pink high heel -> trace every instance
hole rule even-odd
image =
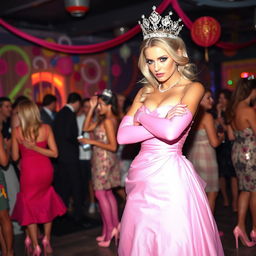
[[[41,249],[39,245],[37,245],[34,249],[32,256],[40,256],[41,254]]]
[[[104,241],[105,237],[105,235],[100,235],[102,236],[97,236],[96,239],[96,241],[100,242]],[[121,226],[121,222],[120,224],[119,222],[116,228],[118,233],[118,240],[119,238],[120,230]]]
[[[28,256],[32,253],[32,245],[31,240],[29,236],[26,236],[24,243],[25,245],[25,255],[29,255]]]
[[[256,243],[251,241],[248,240],[250,239],[248,239],[246,234],[245,234],[237,225],[233,231],[234,237],[235,235],[236,245],[236,249],[238,249],[238,238],[240,238],[240,239],[243,244],[244,245],[248,247],[252,247],[252,246],[256,245]]]
[[[253,229],[250,234],[250,236],[253,242],[256,242],[256,233]]]
[[[45,235],[43,239],[42,238],[42,243],[44,250],[44,256],[47,256],[47,254],[52,254],[53,252],[52,248],[48,239]]]
[[[113,228],[113,231],[112,229],[110,240],[106,241],[102,241],[97,244],[101,247],[109,247],[112,239],[115,238],[115,244],[117,245],[118,236],[118,232],[117,228]]]
[[[100,242],[104,241],[105,237],[105,235],[101,235],[103,236],[98,236],[96,237],[96,241]]]

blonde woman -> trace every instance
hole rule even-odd
[[[22,226],[26,226],[28,235],[25,240],[26,251],[33,252],[33,256],[39,256],[41,253],[41,249],[38,243],[37,234],[37,224],[44,224],[44,237],[42,241],[45,253],[51,253],[52,251],[50,244],[51,229],[53,220],[56,216],[65,214],[66,209],[64,204],[54,190],[52,186],[53,174],[53,168],[49,157],[56,158],[58,154],[52,130],[48,125],[41,123],[39,110],[36,104],[28,99],[20,102],[17,108],[19,121],[20,125],[13,130],[12,139],[12,157],[14,161],[20,160],[20,189],[12,216],[12,218],[18,221]]]
[[[183,40],[178,35],[180,30],[179,21],[171,21],[169,15],[162,18],[153,7],[153,11],[148,19],[143,16],[142,25],[144,40],[141,46],[139,61],[139,67],[145,78],[145,85],[137,94],[132,105],[120,124],[117,137],[120,144],[142,142],[140,151],[131,164],[126,181],[127,200],[121,223],[119,250],[119,256],[129,256],[152,255],[156,256],[185,255],[193,256],[206,255],[224,256],[216,224],[213,218],[204,189],[204,183],[196,173],[192,165],[182,154],[182,148],[192,122],[193,117],[204,94],[204,89],[201,83],[195,82],[195,77],[192,66],[189,61]],[[175,24],[170,29],[169,24]]]

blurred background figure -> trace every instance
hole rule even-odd
[[[232,92],[227,89],[222,89],[218,95],[218,101],[216,105],[215,114],[215,119],[218,132],[224,132],[225,137],[221,144],[216,148],[217,158],[219,170],[219,177],[220,191],[223,198],[223,206],[229,206],[229,199],[227,185],[230,185],[232,197],[232,208],[235,213],[237,211],[238,189],[238,185],[235,171],[233,166],[231,157],[231,153],[233,142],[233,140],[229,139],[228,135],[227,122],[227,108],[230,101]]]
[[[51,94],[46,94],[43,98],[42,107],[40,111],[40,116],[43,123],[50,125],[52,125],[53,122],[55,118],[56,112],[56,106],[57,100],[56,96],[55,96]]]
[[[206,191],[212,213],[214,214],[215,204],[216,198],[218,194],[219,189],[218,166],[216,156],[215,148],[220,145],[224,137],[224,133],[218,134],[221,136],[218,136],[213,117],[208,111],[212,109],[213,105],[213,100],[212,95],[210,90],[206,90],[205,94],[200,103],[199,109],[193,125],[191,134],[188,137],[186,144],[188,147],[187,155],[189,160],[191,161],[195,169],[200,176],[206,183],[205,191]]]
[[[13,229],[11,220],[9,216],[9,206],[7,192],[7,188],[4,174],[3,173],[2,168],[6,169],[6,167],[8,164],[8,153],[6,149],[7,147],[4,142],[4,140],[1,132],[0,135],[0,167],[1,165],[0,172],[0,228],[1,226],[0,233],[0,239],[1,251],[2,255],[7,256],[13,256],[14,255],[13,244]],[[2,132],[2,122],[0,122],[0,129]]]
[[[118,110],[118,118],[121,120],[125,114],[125,106],[124,106],[126,102],[127,98],[125,95],[121,94],[117,94],[117,98]]]
[[[4,140],[4,144],[6,148],[8,159],[9,157],[8,165],[4,168],[2,168],[6,183],[7,187],[9,203],[9,213],[11,216],[16,200],[16,196],[20,189],[19,184],[17,173],[15,169],[15,164],[12,160],[10,156],[11,144],[11,125],[12,105],[10,99],[7,97],[0,97],[0,121],[2,124],[2,135]],[[14,235],[23,233],[19,224],[15,221],[13,221],[13,225]]]
[[[14,128],[18,126],[19,126],[19,119],[17,115],[17,110],[18,104],[24,100],[29,100],[29,98],[25,96],[22,95],[17,97],[12,105],[12,109],[11,122],[11,127]]]
[[[92,166],[92,173],[93,187],[95,192],[95,196],[99,203],[101,216],[103,224],[102,235],[96,238],[100,247],[109,247],[111,241],[114,236],[117,240],[119,229],[118,209],[116,199],[111,189],[120,186],[120,169],[117,154],[116,155],[117,145],[116,135],[119,122],[118,121],[118,108],[116,95],[111,90],[105,89],[101,95],[93,96],[90,100],[90,108],[84,124],[83,130],[87,132],[94,131],[94,139],[83,138],[79,140],[81,143],[93,145]],[[93,119],[94,112],[97,108],[99,115],[99,119],[95,121]]]
[[[77,93],[73,92],[68,95],[67,103],[56,115],[55,119],[53,123],[53,129],[58,149],[59,154],[57,160],[57,167],[56,174],[54,182],[57,191],[63,200],[67,207],[73,208],[72,209],[72,217],[75,224],[82,225],[84,215],[83,214],[82,189],[82,183],[80,166],[79,159],[79,144],[77,140],[78,135],[78,127],[76,118],[76,114],[79,110],[81,105],[81,96]],[[73,201],[73,206],[71,207],[69,203]]]
[[[96,209],[96,205],[94,195],[92,184],[91,175],[91,158],[92,152],[91,147],[90,145],[86,145],[80,144],[79,149],[79,158],[83,184],[82,185],[83,197],[83,201],[87,203],[87,201],[89,201],[89,205],[88,212],[91,214],[95,213]],[[77,120],[79,132],[79,135],[85,138],[90,138],[90,134],[86,132],[83,131],[83,126],[85,119],[88,114],[90,107],[90,98],[84,98],[81,103],[81,107],[78,112],[77,115]]]
[[[238,199],[238,222],[233,232],[236,240],[236,248],[238,248],[238,239],[240,238],[244,245],[250,247],[256,245],[256,151],[255,147],[256,143],[256,114],[254,109],[250,106],[250,102],[256,99],[256,80],[249,77],[247,78],[243,78],[239,80],[233,93],[228,114],[228,120],[230,127],[233,131],[235,138],[232,150],[232,161],[237,175],[240,193]],[[253,242],[249,240],[246,231],[246,221],[247,213],[249,206],[252,218],[252,227],[250,235]]]
[[[57,157],[58,153],[51,126],[41,123],[39,110],[36,104],[29,100],[24,100],[19,103],[17,108],[20,125],[12,131],[12,157],[14,161],[20,160],[20,192],[18,193],[16,203],[13,211],[12,218],[18,221],[22,226],[26,226],[28,232],[25,241],[25,247],[28,252],[33,251],[33,256],[38,256],[42,253],[38,241],[38,228],[37,224],[44,224],[44,237],[42,241],[45,255],[53,252],[50,244],[52,223],[55,217],[63,215],[66,211],[64,204],[52,187],[53,177],[53,167],[49,157]]]

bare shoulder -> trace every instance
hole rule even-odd
[[[207,112],[204,114],[204,119],[206,122],[213,121],[214,121],[212,114],[211,114]]]
[[[190,95],[193,94],[198,95],[202,97],[204,95],[205,89],[203,85],[199,82],[192,82],[188,84],[185,89],[185,94],[189,93]]]
[[[117,122],[117,119],[111,118],[105,118],[103,122],[104,126],[115,126],[113,125],[117,124],[118,120]]]
[[[46,129],[50,129],[51,128],[50,125],[43,123],[41,124],[41,128]]]
[[[255,120],[256,116],[256,112],[252,107],[248,106],[249,107],[245,107],[242,112],[243,115],[248,119],[254,118]]]
[[[182,103],[187,105],[192,114],[196,114],[195,113],[200,102],[204,94],[205,90],[204,86],[201,83],[197,82],[192,82],[188,84],[185,89],[183,98],[182,99]]]
[[[142,87],[137,93],[129,110],[127,113],[127,115],[133,116],[135,114],[139,107],[141,107],[143,103],[141,102],[141,98],[144,90]]]

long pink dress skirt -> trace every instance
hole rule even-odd
[[[119,256],[222,256],[224,255],[217,227],[209,206],[207,198],[204,190],[205,184],[195,171],[192,165],[181,152],[183,145],[189,131],[184,131],[183,135],[176,141],[171,143],[162,141],[156,138],[150,139],[143,142],[141,150],[132,163],[126,182],[127,200],[126,206],[122,217],[121,226],[120,241],[118,250]],[[165,108],[161,107],[150,113],[157,116],[162,117],[166,116],[170,106]]]

